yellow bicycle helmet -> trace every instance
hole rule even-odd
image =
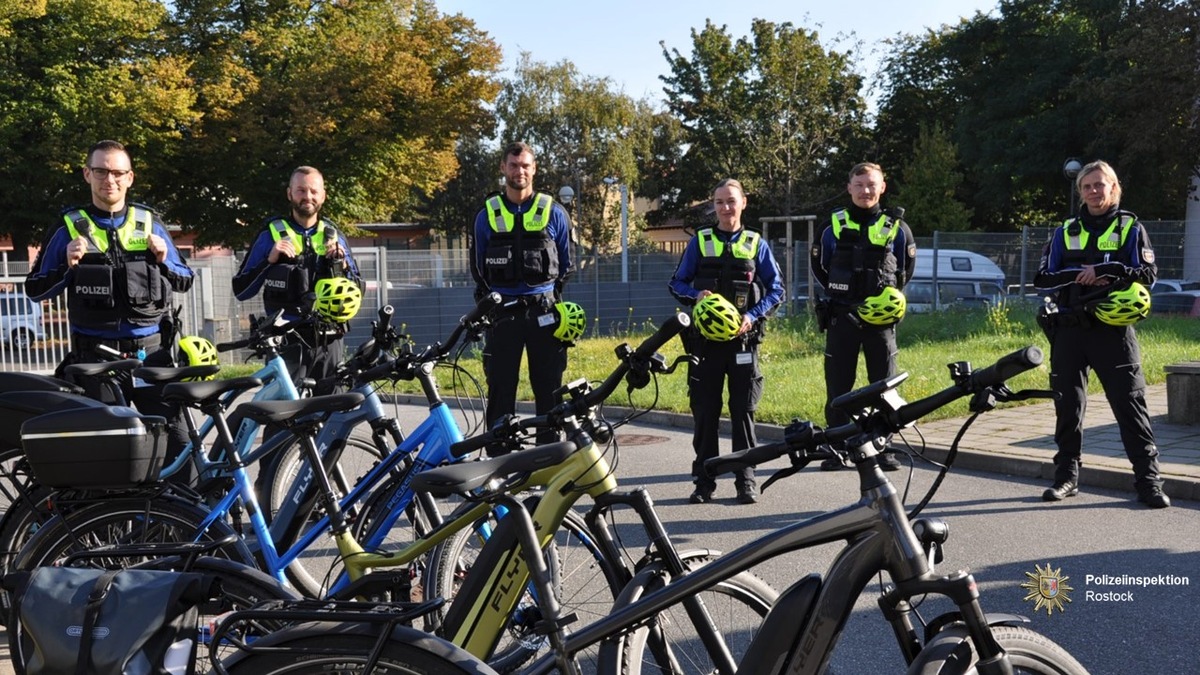
[[[314,308],[320,316],[329,321],[336,323],[345,323],[355,317],[360,308],[362,300],[362,294],[357,284],[346,278],[339,277],[318,280],[315,285],[316,298]]]
[[[179,349],[178,362],[187,366],[219,365],[219,359],[217,351],[212,342],[205,338],[198,336],[185,336],[179,340]],[[211,375],[202,379],[212,379],[216,375]],[[190,381],[195,378],[186,378]]]
[[[715,341],[723,342],[732,340],[738,333],[742,324],[742,316],[735,306],[720,294],[713,293],[696,302],[692,314],[693,322],[705,338]]]
[[[1151,307],[1151,297],[1146,287],[1134,281],[1128,288],[1113,291],[1103,298],[1091,304],[1090,309],[1094,316],[1103,323],[1115,326],[1129,326],[1145,318],[1149,315]]]
[[[904,316],[906,309],[906,298],[900,290],[890,286],[882,289],[878,294],[868,297],[856,308],[857,315],[863,322],[873,325],[886,327],[899,322]]]
[[[586,314],[584,310],[579,304],[568,301],[555,303],[554,309],[557,315],[557,326],[554,332],[554,336],[564,342],[572,342],[580,337],[584,333],[586,326]]]

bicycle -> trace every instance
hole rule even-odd
[[[949,468],[952,456],[919,505],[907,514],[896,489],[876,461],[884,439],[950,402],[970,395],[972,412],[951,449],[951,457],[973,419],[1000,403],[1045,393],[1009,391],[1003,382],[1042,363],[1042,352],[1031,346],[999,359],[994,365],[974,372],[966,361],[949,364],[953,385],[921,400],[905,404],[897,392],[906,372],[841,396],[832,403],[850,416],[851,423],[826,430],[798,420],[786,428],[784,440],[709,460],[707,466],[714,475],[787,457],[791,465],[774,475],[768,484],[838,454],[829,445],[844,442],[859,478],[859,502],[782,528],[679,577],[654,566],[645,568],[621,592],[610,615],[573,632],[523,672],[536,675],[553,671],[576,672],[568,657],[591,645],[600,644],[600,673],[638,673],[646,660],[671,672],[671,643],[657,639],[656,632],[667,619],[663,612],[768,559],[795,550],[843,540],[847,543],[824,575],[805,575],[780,595],[740,659],[723,658],[720,636],[695,626],[707,645],[711,639],[719,673],[823,673],[857,599],[871,579],[886,572],[893,581],[878,602],[896,637],[908,673],[1044,673],[1081,674],[1087,671],[1061,647],[1022,625],[1023,617],[984,614],[973,575],[962,571],[941,576],[933,569],[949,533],[944,520],[915,517],[934,495]],[[270,637],[271,656],[257,661],[244,651],[228,661],[230,673],[305,673],[305,661],[319,657],[322,647],[303,644],[313,626],[289,627]],[[360,612],[356,620],[336,626],[339,633],[375,638],[379,644],[358,662],[386,664],[395,643],[370,612]],[[959,609],[926,622],[917,612],[915,599],[931,594],[949,597]],[[464,468],[454,467],[427,473],[431,482],[449,483],[468,477]],[[469,477],[479,479],[504,474],[511,466],[477,463]],[[473,672],[474,662],[461,670],[446,669],[442,672]],[[913,618],[925,626],[920,636]]]
[[[171,384],[164,394],[205,413],[218,434],[218,446],[227,460],[217,466],[230,475],[234,485],[208,510],[173,532],[190,540],[231,521],[240,528],[240,505],[244,505],[255,540],[258,565],[281,583],[310,580],[296,585],[301,591],[321,585],[312,581],[297,560],[322,536],[346,522],[347,509],[362,502],[372,489],[397,473],[405,475],[453,458],[449,453],[450,444],[463,438],[447,405],[440,398],[431,365],[446,356],[466,332],[478,330],[477,325],[500,297],[489,297],[462,319],[447,345],[438,344],[417,355],[408,352],[391,361],[355,373],[356,390],[348,394],[293,401],[254,401],[242,404],[227,418],[222,414],[227,401],[262,382],[256,377],[214,382]],[[315,443],[317,438],[326,438],[331,428],[347,424],[351,420],[381,416],[381,406],[372,383],[386,373],[406,373],[422,382],[431,403],[430,416],[408,437],[404,439],[338,501],[322,456],[329,454],[326,447],[315,447],[316,457],[306,454],[305,461],[320,468],[311,483],[292,493],[302,496],[308,489],[325,498],[326,515],[301,532],[295,522],[308,523],[308,514],[297,508],[291,522],[277,517],[269,527],[258,503],[254,483],[245,467],[291,444]],[[96,505],[84,513],[48,522],[21,552],[15,566],[26,568],[59,558],[83,546],[93,547],[110,541],[101,540],[114,516],[104,505]],[[260,338],[229,344],[227,348],[251,345],[277,356],[278,334],[268,329],[256,331]],[[277,433],[255,449],[255,435],[260,426],[278,423],[295,427],[296,433]],[[440,522],[440,513],[431,499],[421,497],[418,510],[431,521]],[[374,331],[381,340],[390,330],[382,320]],[[402,515],[415,496],[412,492],[398,510]],[[361,360],[359,366],[376,361],[376,355]],[[281,553],[275,538],[279,532],[284,549]],[[380,317],[391,319],[390,306]],[[231,432],[232,422],[239,427],[236,436]],[[375,355],[376,349],[361,350]],[[305,420],[290,419],[297,414]]]
[[[366,570],[393,565],[438,546],[433,558],[443,563],[426,569],[426,588],[452,589],[453,601],[446,614],[432,613],[433,627],[457,646],[506,670],[517,667],[547,644],[559,655],[564,626],[574,617],[559,610],[570,602],[558,599],[553,556],[543,556],[570,513],[571,505],[586,493],[598,503],[584,529],[585,544],[597,552],[595,577],[602,590],[599,608],[581,607],[593,617],[605,615],[615,592],[640,569],[665,565],[680,572],[703,564],[710,552],[676,552],[643,489],[620,495],[607,458],[605,445],[611,438],[611,426],[597,415],[597,408],[627,379],[631,390],[647,386],[652,375],[674,371],[655,350],[690,323],[686,314],[678,314],[635,350],[624,345],[616,351],[621,364],[594,390],[582,379],[565,387],[570,399],[545,415],[514,422],[454,446],[455,452],[462,455],[537,427],[555,427],[566,431],[568,440],[481,461],[440,467],[417,475],[413,483],[437,496],[464,495],[469,501],[440,528],[387,558],[369,554],[344,561],[359,587],[369,584],[376,574],[361,576]],[[595,513],[625,503],[634,504],[658,549],[632,565],[622,556],[612,535]],[[711,598],[743,604],[761,620],[775,595],[764,583],[745,573],[714,586]],[[488,517],[498,503],[508,510],[495,526],[476,559],[464,569],[457,560],[464,544],[476,538],[470,524]],[[281,616],[277,607],[256,612],[235,614],[235,621],[252,616]],[[703,600],[697,597],[687,603],[711,625]],[[255,672],[262,665],[252,656],[237,672]],[[513,496],[537,488],[543,492],[525,502]],[[515,633],[516,651],[501,641],[511,630]],[[522,606],[532,577],[532,606]],[[296,614],[297,621],[312,615],[310,606]],[[351,658],[347,650],[339,650],[339,657]],[[384,622],[396,620],[384,613]]]

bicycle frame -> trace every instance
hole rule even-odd
[[[247,465],[281,448],[295,437],[289,434],[278,434],[254,449],[258,425],[247,419],[238,431],[233,444],[241,461],[233,468],[234,488],[215,505],[199,527],[199,533],[227,516],[238,502],[245,504],[252,531],[256,536],[264,572],[287,585],[286,569],[315,542],[333,527],[328,513],[306,529],[286,550],[280,551],[277,545],[287,534],[290,523],[282,509],[270,526],[266,524]],[[430,408],[430,415],[390,453],[370,469],[337,505],[343,511],[361,502],[394,471],[411,457],[414,464],[407,470],[403,491],[391,510],[386,526],[390,527],[416,497],[407,484],[414,474],[445,462],[458,460],[450,452],[450,446],[462,440],[462,433],[448,405],[440,399]],[[370,383],[353,389],[365,395],[364,403],[354,410],[335,413],[323,426],[318,437],[324,443],[337,442],[356,420],[383,418],[383,405]],[[307,469],[302,480],[289,491],[286,502],[289,513],[294,513],[304,492],[311,488],[311,481],[329,478]],[[347,532],[334,537],[340,553],[350,570],[349,559],[364,556],[364,548]],[[386,528],[379,527],[377,536],[367,543],[368,548],[376,548],[386,535]],[[342,575],[330,592],[346,587],[348,580]],[[324,456],[329,444],[317,447],[318,454]],[[432,379],[431,375],[422,369],[418,377]],[[438,512],[430,501],[428,513]]]
[[[630,605],[614,609],[610,616],[568,635],[563,649],[570,655],[652,619],[661,611],[773,557],[797,550],[849,539],[848,545],[836,557],[823,580],[802,579],[785,591],[760,628],[759,636],[770,635],[776,639],[756,638],[736,671],[761,673],[776,672],[771,666],[786,666],[788,673],[822,673],[857,599],[873,576],[886,569],[898,585],[888,596],[890,605],[899,606],[907,598],[927,593],[945,594],[957,603],[973,634],[992,646],[991,656],[999,652],[999,646],[990,637],[972,576],[962,572],[946,577],[936,577],[907,518],[897,492],[872,460],[858,464],[863,496],[858,503],[779,529],[720,557]],[[533,675],[552,672],[555,666],[552,655],[545,655],[523,672]],[[905,660],[911,663],[921,645],[905,644]],[[734,671],[721,668],[722,675],[733,675]],[[906,612],[896,620],[907,622]]]
[[[253,376],[262,380],[264,385],[252,396],[251,401],[273,401],[300,400],[300,395],[291,378],[290,373],[282,356],[277,354],[264,364]],[[199,451],[204,439],[210,435],[215,427],[214,420],[210,417],[205,419],[185,448],[172,462],[161,470],[159,479],[166,479],[183,469],[187,461],[195,461],[197,468],[197,475],[202,476],[211,471],[224,469],[226,464],[223,457],[210,457],[207,452]],[[245,430],[252,438],[257,433],[259,425],[251,420],[244,420],[238,434]],[[231,392],[221,400],[228,406],[241,392]]]

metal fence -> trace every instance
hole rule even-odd
[[[421,345],[444,339],[474,303],[467,250],[390,250],[383,248],[354,248],[354,254],[365,279],[364,309],[352,323],[347,343],[351,347],[366,339],[377,307],[390,303],[395,309],[395,321]],[[621,334],[661,322],[680,307],[666,288],[678,261],[678,254],[664,252],[623,257],[586,255],[576,258],[576,271],[565,291],[566,298],[581,304],[589,317],[588,335]],[[197,275],[191,293],[176,295],[186,333],[202,335],[218,343],[242,338],[248,329],[250,315],[264,312],[259,298],[240,303],[233,296],[230,282],[240,261],[231,255],[189,260]],[[988,256],[1004,271],[1011,294],[1032,293],[1032,281],[1051,227],[1030,227],[1015,233],[941,233],[917,239],[921,255],[931,255],[934,249],[965,249]],[[31,317],[5,319],[0,347],[0,370],[52,371],[66,352],[69,330],[61,297],[40,303],[42,333],[29,345],[13,338],[13,327]],[[789,242],[775,237],[779,228],[772,228],[770,243],[784,274],[788,300],[781,312],[798,312],[811,291],[807,237]],[[1160,278],[1184,277],[1184,226],[1183,222],[1145,222],[1155,248]],[[0,312],[12,304],[4,299],[22,295],[27,264],[0,259],[5,276],[0,277]],[[241,362],[245,354],[222,353],[224,363]]]

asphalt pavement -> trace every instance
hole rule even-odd
[[[1039,499],[1052,473],[1054,411],[1050,403],[995,410],[978,418],[964,439],[954,471],[924,515],[947,518],[952,531],[942,572],[967,568],[977,577],[985,610],[1029,616],[1032,627],[1065,647],[1093,673],[1144,673],[1149,663],[1166,672],[1192,672],[1200,620],[1194,609],[1200,602],[1200,539],[1196,538],[1200,495],[1200,426],[1167,424],[1165,385],[1156,385],[1147,392],[1168,493],[1175,502],[1173,508],[1154,512],[1135,502],[1131,472],[1102,393],[1091,397],[1085,422],[1085,455],[1081,494],[1062,503],[1046,504]],[[623,488],[646,485],[668,530],[681,548],[705,548],[728,551],[779,527],[853,502],[857,497],[854,471],[826,473],[813,469],[772,486],[755,505],[743,506],[735,503],[732,481],[722,480],[713,504],[688,504],[691,416],[652,412],[619,429],[620,462],[616,469]],[[881,619],[870,586],[859,600],[833,658],[832,671],[841,674],[898,670],[894,639]],[[787,554],[752,570],[781,591],[805,573],[826,569],[840,547],[836,544]],[[1043,568],[1058,575],[1064,588],[1071,586],[1073,599],[1053,613],[1026,601],[1024,585]],[[923,436],[926,457],[942,459],[963,419],[923,424],[904,435],[913,446]],[[908,488],[910,505],[925,492],[935,473],[918,462],[916,470],[888,474],[897,485]],[[425,416],[424,405],[401,403],[390,409],[409,430]],[[1160,586],[1105,585],[1100,578],[1158,578],[1181,583]],[[624,540],[634,550],[641,544],[630,514],[615,522]],[[1100,601],[1096,591],[1128,591],[1129,601]],[[782,437],[782,428],[761,424],[759,434],[763,441]],[[931,600],[919,610],[927,619],[947,610]],[[760,486],[779,466],[758,468]],[[609,408],[608,419],[618,419],[621,411]]]

